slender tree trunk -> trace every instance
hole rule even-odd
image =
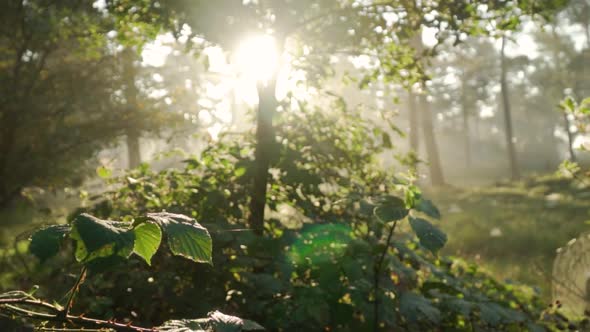
[[[471,150],[469,118],[467,103],[466,81],[464,77],[462,81],[461,96],[462,123],[462,129],[464,136],[464,146],[465,168],[468,169],[471,167]]]
[[[418,114],[418,110],[416,106],[416,97],[412,91],[409,91],[408,94],[409,120],[409,136],[410,150],[416,154],[418,154],[419,148]]]
[[[0,201],[7,201],[12,199],[11,195],[9,194],[12,190],[9,179],[14,179],[14,177],[9,177],[10,171],[9,164],[11,160],[10,159],[13,155],[14,144],[16,137],[16,129],[18,124],[17,115],[14,111],[6,111],[6,113],[2,114],[0,126],[1,130],[0,137]]]
[[[130,49],[126,50],[124,68],[126,83],[126,94],[128,118],[128,125],[126,129],[126,140],[128,159],[128,168],[135,168],[139,166],[141,162],[140,143],[139,139],[140,135],[139,130],[134,125],[134,121],[137,116],[137,109],[138,105],[137,101],[138,91],[135,81],[137,73],[134,63],[136,56],[134,51]]]
[[[140,136],[137,130],[133,128],[128,128],[126,135],[126,141],[128,156],[128,168],[134,168],[138,167],[141,163],[140,145],[139,136]]]
[[[253,183],[250,200],[250,213],[248,221],[250,228],[258,235],[263,235],[264,229],[265,210],[267,189],[269,177],[269,171],[272,155],[276,141],[273,120],[278,104],[276,97],[277,76],[281,61],[279,60],[279,64],[272,76],[266,84],[259,83],[257,86],[259,100],[257,113],[255,158],[253,172]],[[277,33],[276,37],[277,45],[277,53],[280,57],[283,52],[284,44],[286,40],[281,33]]]
[[[516,180],[520,178],[513,138],[513,131],[508,89],[506,76],[507,72],[507,67],[505,55],[505,50],[506,38],[502,36],[501,55],[501,91],[503,104],[506,140],[511,177],[512,180]]]
[[[587,47],[588,48],[590,49],[590,5],[587,1],[583,1],[585,2],[584,9],[585,22],[582,24],[584,27],[585,34]]]
[[[567,132],[568,144],[568,149],[571,161],[574,162],[576,161],[576,157],[575,152],[573,148],[573,135],[570,129],[571,124],[567,113],[563,112],[564,123],[566,134]]]
[[[426,99],[426,95],[423,93],[418,97],[419,103],[420,113],[419,117],[421,122],[423,135],[424,135],[424,144],[428,161],[429,171],[431,183],[434,186],[441,186],[445,184],[445,182],[442,170],[438,148],[434,134],[434,127],[432,119],[432,114],[429,103]],[[411,38],[410,44],[419,52],[423,51],[422,34],[421,30]],[[416,137],[416,147],[418,144],[418,140]],[[417,133],[417,130],[413,131]],[[416,118],[416,123],[418,122]]]
[[[557,75],[559,87],[563,89],[569,85],[569,81],[564,75],[568,70],[559,65],[562,61],[560,61],[559,53],[557,49],[553,49],[553,62],[556,66],[555,74]],[[567,115],[568,114],[563,110],[562,114],[564,122],[564,128],[566,132],[568,140],[568,150],[570,157],[570,161],[576,161],[576,156],[573,147],[573,135],[570,129],[571,124]],[[555,25],[552,25],[551,28],[552,35],[554,39],[559,40],[559,36],[557,33]],[[555,142],[555,136],[552,131],[553,142]],[[554,143],[555,148],[557,151],[557,145],[558,144]],[[586,40],[590,43],[590,39]]]
[[[409,121],[409,138],[410,152],[413,156],[411,161],[412,163],[410,166],[412,171],[417,172],[418,163],[419,143],[419,128],[418,130],[419,122],[419,116],[418,109],[416,105],[416,95],[410,90],[408,93],[408,99]]]
[[[431,109],[429,103],[426,99],[426,95],[422,94],[420,97],[421,119],[425,145],[428,161],[430,178],[432,186],[441,186],[445,185],[445,182],[440,161],[438,148],[434,134],[434,128]]]
[[[272,148],[275,143],[275,137],[273,125],[273,117],[276,110],[277,103],[275,95],[276,83],[276,78],[274,78],[266,85],[258,84],[259,103],[257,115],[256,141],[255,160],[253,183],[250,205],[249,227],[258,235],[262,235],[264,230],[264,216],[266,201],[266,197]]]

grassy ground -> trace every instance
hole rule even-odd
[[[501,183],[491,186],[467,189],[447,188],[428,193],[443,212],[442,228],[449,236],[449,242],[443,254],[455,255],[479,262],[499,279],[509,279],[533,285],[538,285],[541,295],[549,301],[551,290],[551,279],[550,274],[557,248],[564,246],[569,240],[590,229],[590,225],[586,223],[590,218],[590,186],[578,182],[553,176],[544,176],[524,180],[514,183]]]

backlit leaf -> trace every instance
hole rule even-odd
[[[133,231],[135,235],[135,239],[133,252],[144,259],[148,265],[151,265],[151,259],[158,249],[160,245],[162,236],[162,232],[159,226],[153,223],[148,222],[138,225]]]
[[[173,254],[187,258],[196,262],[207,263],[212,264],[212,240],[207,229],[202,226],[195,220],[183,215],[163,212],[161,213],[149,213],[148,218],[156,223],[163,229],[167,236],[168,245]]]

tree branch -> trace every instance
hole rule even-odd
[[[78,325],[84,327],[103,328],[113,329],[117,331],[126,332],[153,332],[158,330],[152,328],[147,328],[136,326],[130,324],[120,323],[113,320],[103,320],[79,316],[67,315],[64,317],[60,317],[61,310],[53,305],[39,300],[34,300],[19,298],[9,298],[7,299],[0,299],[0,310],[10,314],[29,319],[41,321],[48,321],[69,324],[74,326]],[[56,313],[52,314],[43,312],[39,312],[19,307],[18,305],[23,305],[33,307],[38,307]],[[87,332],[87,329],[82,330]]]
[[[84,281],[86,276],[87,268],[88,267],[84,266],[81,271],[74,285],[70,291],[70,294],[65,307],[62,313],[63,316],[66,317],[68,316],[72,306],[75,297],[78,292],[81,285]]]

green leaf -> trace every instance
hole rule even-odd
[[[440,219],[441,217],[440,211],[438,209],[432,202],[432,201],[422,198],[414,208],[414,209],[423,213],[431,217],[436,219]]]
[[[203,318],[199,319],[191,319],[173,320],[167,321],[161,326],[157,328],[158,331],[167,332],[208,332],[213,330],[210,327],[208,318]]]
[[[240,177],[244,175],[246,172],[246,168],[244,167],[240,167],[235,169],[234,174],[236,177]]]
[[[162,228],[166,234],[168,245],[173,254],[187,258],[196,262],[207,263],[212,264],[212,240],[207,229],[202,226],[193,219],[184,215],[163,212],[159,213],[149,213],[148,217]]]
[[[144,259],[148,265],[151,265],[151,259],[158,249],[160,245],[162,236],[162,232],[159,226],[155,224],[150,222],[146,222],[139,225],[133,231],[135,235],[135,240],[134,245],[133,252]]]
[[[408,209],[406,209],[405,204],[403,200],[397,197],[393,196],[388,196],[385,200],[380,203],[373,211],[374,215],[384,222],[399,220],[405,218],[408,214]]]
[[[487,323],[493,326],[497,326],[503,324],[518,322],[524,321],[526,318],[523,314],[517,311],[506,308],[496,303],[486,303],[479,305],[481,319]]]
[[[70,231],[70,227],[67,225],[54,225],[52,226],[46,227],[34,233],[31,238],[31,242],[29,248],[30,252],[38,258],[42,262],[54,256],[58,253],[66,234]]]
[[[173,320],[165,322],[164,325],[157,328],[158,331],[167,332],[233,332],[248,331],[263,330],[265,329],[254,321],[240,319],[241,318],[224,314],[218,311],[214,311],[209,313],[207,318],[193,319]]]
[[[72,222],[72,230],[70,236],[76,243],[76,249],[75,256],[77,260],[82,263],[87,263],[98,258],[116,255],[127,259],[133,251],[134,243],[134,234],[132,230],[123,227],[126,223],[104,220],[102,220],[88,214],[81,214]]]
[[[434,226],[429,222],[423,219],[419,218],[414,218],[410,217],[410,224],[412,228],[416,234],[420,242],[420,244],[429,250],[433,253],[438,252],[445,244],[447,240],[447,235]]]
[[[563,109],[567,112],[574,112],[576,108],[575,102],[573,98],[569,96],[562,100],[560,104]]]
[[[96,170],[96,174],[101,178],[106,179],[110,178],[112,175],[112,170],[107,168],[104,166],[98,166]]]
[[[426,321],[432,324],[438,324],[441,318],[441,314],[439,310],[431,304],[429,300],[418,294],[410,292],[405,292],[401,294],[399,302],[399,311],[409,322],[417,322]]]
[[[472,302],[467,301],[461,298],[454,296],[447,296],[449,297],[444,297],[442,303],[441,301],[441,306],[444,312],[450,313],[453,312],[463,315],[465,317],[469,317],[475,306]]]
[[[382,134],[382,139],[384,148],[385,148],[389,149],[393,147],[391,140],[391,139],[388,133],[384,132]]]

